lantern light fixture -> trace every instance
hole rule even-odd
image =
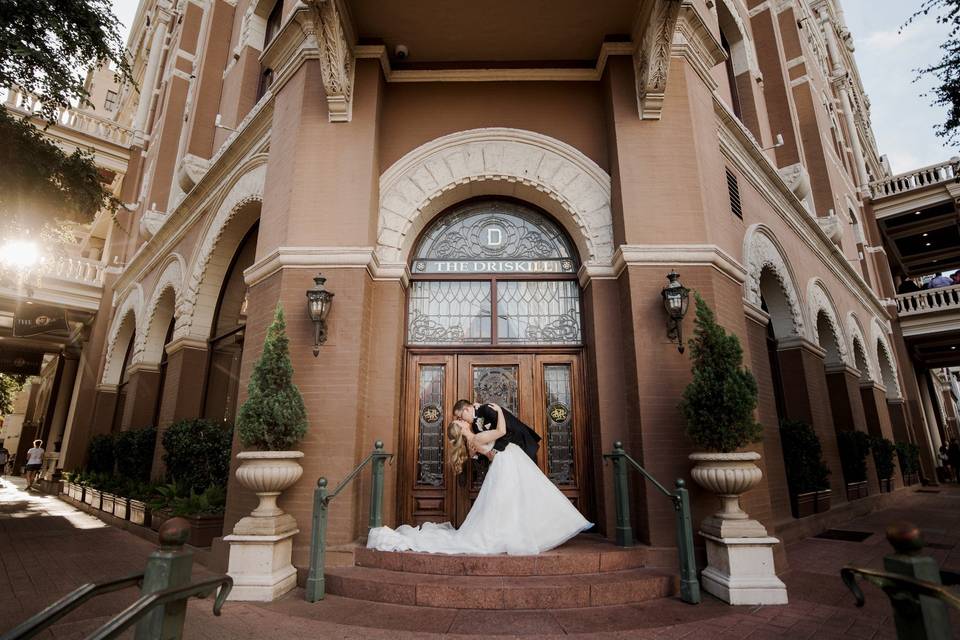
[[[326,321],[332,305],[332,300],[335,294],[323,288],[326,281],[321,272],[314,278],[315,286],[306,291],[308,317],[313,322],[315,331],[314,338],[313,354],[316,358],[319,354],[320,346],[326,342],[327,336],[327,328]]]
[[[667,335],[671,342],[676,342],[680,353],[684,353],[684,348],[682,332],[682,322],[687,312],[689,303],[689,289],[679,281],[679,274],[673,269],[667,276],[668,284],[662,289],[661,294],[664,307],[667,313]]]

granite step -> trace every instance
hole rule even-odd
[[[512,610],[581,608],[633,604],[674,595],[679,587],[676,576],[665,570],[640,568],[593,573],[558,575],[484,576],[476,575],[440,575],[355,566],[328,569],[326,573],[326,588],[329,593],[359,600],[414,606],[456,609]]]
[[[642,568],[651,566],[668,568],[676,565],[675,551],[654,549],[642,546],[623,548],[596,537],[579,537],[558,549],[535,556],[448,555],[407,552],[385,552],[362,548],[355,549],[354,555],[356,566],[399,572],[455,576],[550,576],[591,574]]]

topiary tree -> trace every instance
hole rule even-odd
[[[870,436],[864,432],[853,430],[845,430],[838,433],[837,438],[843,473],[846,483],[860,482],[867,480],[867,465],[866,458],[870,451]]]
[[[129,480],[146,482],[150,477],[157,432],[155,427],[150,426],[143,429],[124,431],[116,434],[114,447],[116,460],[117,474]]]
[[[713,312],[704,300],[695,292],[696,312],[694,337],[689,342],[692,365],[693,379],[683,392],[680,408],[685,418],[687,435],[697,447],[715,452],[730,453],[748,444],[760,441],[762,437],[762,427],[754,418],[754,411],[757,405],[757,388],[755,378],[742,365],[743,351],[736,335],[728,335],[722,327],[716,323]]]
[[[821,443],[814,429],[805,422],[784,420],[780,426],[781,442],[789,488],[794,495],[828,489],[829,485],[828,477],[831,472],[823,460]]]
[[[285,331],[285,322],[282,306],[278,303],[273,321],[268,330],[262,353],[254,367],[248,387],[248,396],[238,412],[237,425],[239,439],[243,447],[271,451],[289,451],[304,437],[308,425],[302,396],[293,382],[293,369],[289,355],[289,341]]]
[[[88,445],[87,470],[92,473],[100,473],[113,474],[115,465],[114,438],[111,434],[99,434],[92,437]]]
[[[893,442],[888,439],[880,437],[873,437],[871,443],[871,447],[878,475],[880,479],[884,480],[892,478],[895,470],[894,463],[895,446]]]

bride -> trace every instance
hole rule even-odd
[[[460,528],[456,529],[448,522],[440,524],[426,523],[418,527],[403,525],[394,530],[389,527],[380,527],[369,530],[367,547],[384,551],[409,551],[450,554],[490,554],[533,555],[555,548],[593,525],[585,519],[521,448],[511,442],[501,451],[494,450],[494,442],[506,434],[507,429],[503,411],[498,405],[490,404],[497,412],[497,428],[474,434],[469,423],[458,416],[448,425],[449,461],[455,474],[459,475],[467,458],[482,455],[492,460],[477,498]]]

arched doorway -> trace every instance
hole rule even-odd
[[[400,444],[400,520],[408,523],[462,521],[483,480],[471,463],[459,477],[453,477],[445,459],[445,431],[456,399],[465,398],[478,402],[498,402],[542,435],[538,465],[585,514],[589,511],[585,481],[587,440],[581,363],[582,339],[580,291],[576,275],[580,264],[572,242],[555,222],[537,208],[508,199],[478,199],[458,204],[428,224],[411,255],[406,328],[407,367]]]

